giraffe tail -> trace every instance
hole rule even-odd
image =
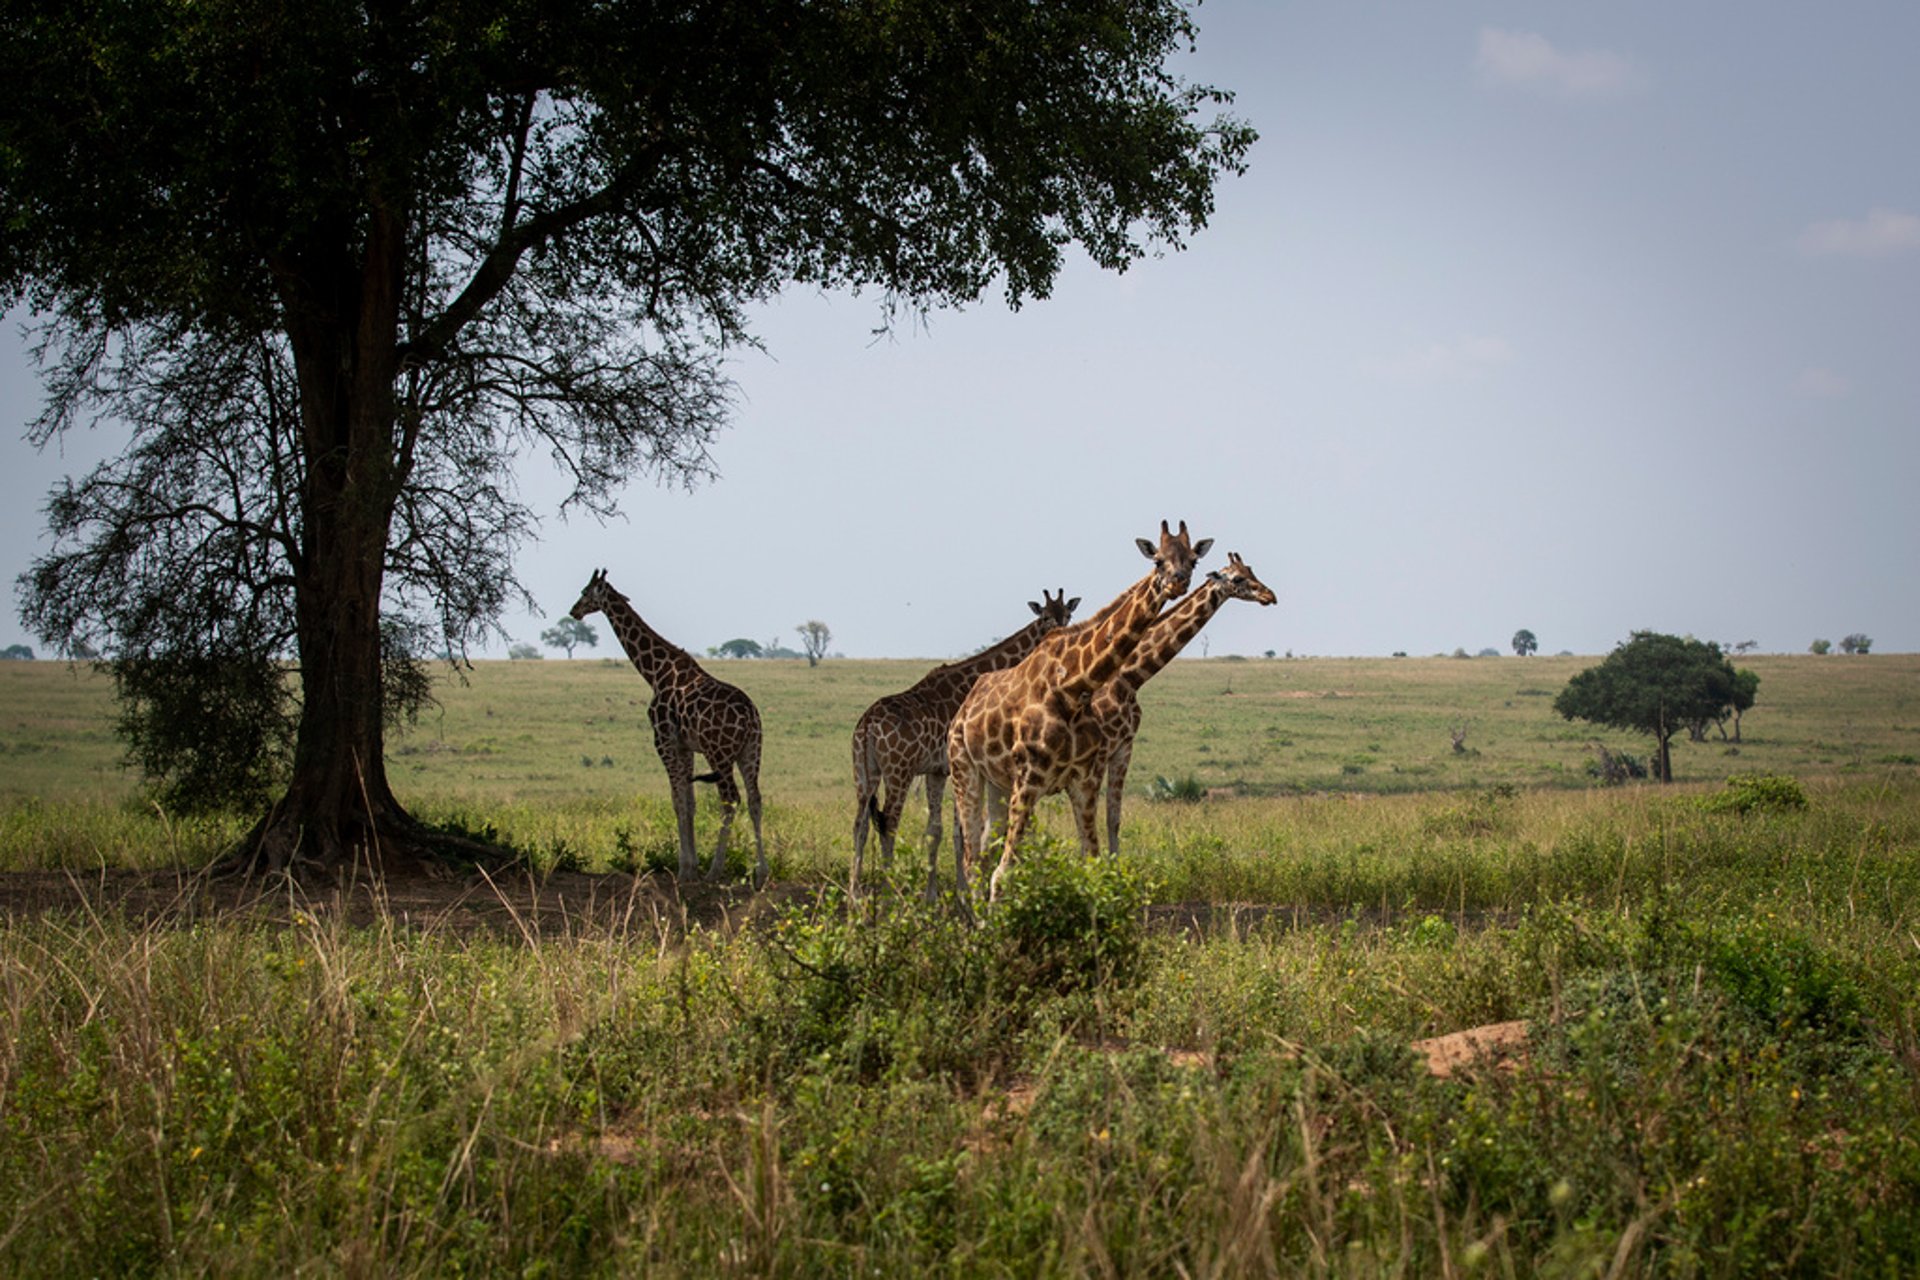
[[[724,775],[722,771],[717,770],[694,775],[692,781],[698,783],[718,783],[722,781]]]
[[[888,823],[876,793],[868,798],[867,805],[870,817],[880,836],[884,838],[889,836]]]

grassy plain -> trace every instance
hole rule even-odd
[[[1180,660],[1144,688],[1145,719],[1132,766],[1124,843],[1137,826],[1146,845],[1166,839],[1169,812],[1179,830],[1222,830],[1248,851],[1270,848],[1318,806],[1504,787],[1568,798],[1588,790],[1595,743],[1646,757],[1648,741],[1557,717],[1552,696],[1593,658]],[[624,659],[479,663],[464,680],[442,681],[438,706],[389,741],[389,775],[401,798],[426,816],[488,826],[540,858],[560,847],[603,869],[623,846],[655,851],[673,840],[667,787],[646,726],[647,687]],[[110,684],[89,670],[52,663],[2,663],[0,675],[0,807],[60,810],[65,835],[37,846],[0,833],[0,866],[94,865],[208,855],[228,833],[221,824],[177,823],[143,805],[113,733]],[[1677,743],[1675,775],[1680,785],[1714,784],[1735,773],[1784,773],[1809,781],[1911,775],[1920,764],[1920,655],[1762,656],[1742,660],[1762,676],[1758,704],[1742,724],[1742,742]],[[749,691],[763,711],[768,836],[782,879],[843,878],[851,854],[851,726],[871,700],[912,684],[929,663],[897,661],[714,662],[713,670]],[[1156,777],[1195,783],[1214,797],[1198,809],[1148,803]],[[917,796],[908,804],[904,838],[917,842],[926,812]],[[1046,804],[1045,822],[1064,837],[1072,825],[1058,797]],[[1412,812],[1426,803],[1361,805],[1367,812]],[[701,842],[710,845],[712,806],[701,806]],[[1465,729],[1465,751],[1453,750],[1452,729]]]
[[[396,920],[354,927],[325,899],[179,925],[128,918],[81,892],[71,912],[9,917],[0,932],[0,1268],[9,1274],[1286,1275],[1912,1275],[1920,1259],[1920,657],[1750,657],[1763,682],[1739,743],[1678,744],[1675,788],[1590,786],[1591,730],[1554,717],[1550,697],[1587,659],[1182,661],[1150,686],[1120,860],[1080,864],[1056,807],[1025,877],[979,930],[920,903],[910,854],[892,891],[847,904],[851,724],[865,703],[918,677],[917,663],[726,664],[767,717],[768,827],[777,878],[811,889],[756,930],[692,929],[649,897],[620,920],[505,935]],[[497,829],[543,865],[656,859],[672,849],[665,790],[644,729],[645,687],[625,664],[600,660],[484,665],[390,747],[396,789],[426,815]],[[53,664],[0,664],[0,867],[90,869],[204,861],[232,829],[158,814],[119,767],[104,683]],[[1424,1040],[1491,1023],[1504,1051],[1434,1075]],[[1151,800],[1157,775],[1213,789],[1198,803]]]

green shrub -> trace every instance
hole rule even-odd
[[[1757,810],[1767,812],[1784,812],[1805,810],[1809,803],[1802,785],[1792,777],[1773,775],[1738,774],[1728,777],[1721,791],[1701,798],[1699,805],[1708,812],[1733,812],[1745,814]]]
[[[1073,852],[1042,848],[1016,864],[1007,893],[989,915],[987,928],[1002,971],[1019,985],[1060,994],[1111,984],[1127,987],[1139,978],[1145,932],[1145,909],[1152,896],[1152,887],[1137,865],[1112,858],[1087,859]]]
[[[1190,774],[1177,779],[1171,779],[1163,775],[1157,776],[1149,790],[1149,799],[1158,802],[1196,803],[1204,799],[1206,788],[1197,778]]]

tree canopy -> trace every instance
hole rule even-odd
[[[1742,698],[1749,708],[1759,680],[1743,683],[1716,643],[1640,630],[1616,647],[1602,663],[1576,674],[1555,700],[1554,709],[1567,719],[1581,719],[1627,731],[1648,733],[1657,743],[1657,776],[1661,782],[1671,782],[1670,741],[1676,730],[1712,723]]]
[[[127,451],[52,498],[53,549],[19,583],[24,616],[50,644],[99,644],[133,703],[187,718],[221,691],[180,674],[252,664],[225,731],[255,718],[271,749],[285,723],[284,793],[247,839],[244,866],[340,866],[358,851],[432,847],[387,785],[384,730],[427,696],[418,656],[462,653],[524,595],[512,555],[536,519],[514,496],[510,470],[524,452],[549,455],[573,481],[569,504],[602,515],[637,471],[690,485],[712,473],[707,447],[731,410],[724,353],[751,340],[750,308],[789,283],[873,290],[886,316],[977,301],[995,286],[1012,307],[1047,295],[1071,245],[1113,270],[1205,226],[1219,177],[1240,170],[1254,137],[1213,88],[1183,82],[1167,65],[1197,34],[1179,0],[908,0],[872,7],[787,0],[530,4],[523,0],[67,5],[0,0],[0,66],[11,91],[0,113],[0,301],[39,313],[48,399],[36,440],[103,418],[131,430]],[[290,658],[298,691],[266,677]]]
[[[540,632],[540,640],[549,646],[562,649],[570,660],[575,647],[593,648],[597,646],[597,633],[590,623],[569,616],[559,619],[552,627]]]
[[[803,650],[810,666],[816,666],[825,655],[832,640],[831,630],[824,622],[817,620],[808,620],[794,628],[801,638]]]

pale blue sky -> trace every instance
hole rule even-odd
[[[1272,609],[1231,604],[1205,632],[1207,652],[1361,655],[1500,647],[1525,626],[1548,652],[1600,653],[1641,627],[1787,651],[1862,630],[1883,650],[1920,650],[1920,505],[1909,495],[1920,466],[1920,17],[1915,3],[1211,3],[1189,74],[1230,89],[1261,135],[1247,175],[1221,184],[1215,221],[1189,247],[1116,277],[1076,264],[1049,299],[1012,314],[994,300],[874,342],[878,299],[793,293],[760,317],[768,352],[737,357],[738,411],[715,450],[721,478],[689,494],[638,481],[613,525],[550,520],[518,564],[542,611],[503,619],[513,638],[535,639],[599,566],[667,636],[697,651],[737,635],[794,644],[794,624],[819,617],[848,656],[952,657],[1019,627],[1044,586],[1084,597],[1083,617],[1145,570],[1132,541],[1170,517],[1242,555],[1281,598]],[[0,348],[0,573],[10,586],[40,546],[38,508],[52,479],[90,457],[88,440],[43,457],[19,439],[39,396],[10,330]],[[537,457],[521,468],[522,491],[551,516],[556,480]],[[0,644],[30,642],[10,607],[0,612]]]

